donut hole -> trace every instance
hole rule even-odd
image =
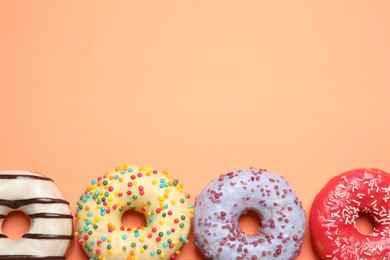
[[[360,212],[358,217],[356,220],[356,227],[357,231],[363,235],[368,235],[373,233],[374,231],[375,225],[375,221],[373,217],[369,214],[364,212]]]
[[[31,221],[30,217],[23,212],[16,210],[18,211],[13,211],[8,214],[5,218],[2,224],[2,232],[9,238],[13,240],[18,240],[22,238],[24,234],[26,234],[30,228],[31,222]]]
[[[252,210],[249,210],[245,212],[239,217],[238,224],[238,225],[242,232],[248,235],[252,236],[257,234],[261,228],[262,226],[262,222],[260,216],[256,212]]]
[[[146,220],[144,214],[141,213],[135,210],[128,210],[123,213],[121,221],[122,225],[126,226],[127,227],[134,227],[141,228],[145,226],[146,224]]]

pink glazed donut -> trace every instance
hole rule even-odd
[[[194,215],[194,227],[195,243],[207,259],[295,259],[300,253],[305,231],[305,213],[300,202],[292,188],[283,177],[258,169],[232,171],[219,177],[207,185],[196,199]],[[237,224],[241,215],[249,210],[256,212],[260,218],[262,223],[261,227],[256,235],[246,235]]]
[[[345,259],[375,259],[386,260],[390,259],[390,175],[382,170],[376,169],[357,169],[346,172],[331,179],[318,194],[313,203],[310,214],[310,229],[312,242],[318,253],[321,258],[326,259],[338,260]],[[372,217],[375,223],[373,233],[365,235],[359,232],[356,227],[356,221],[359,217],[359,213],[365,213]]]

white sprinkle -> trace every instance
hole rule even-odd
[[[361,199],[366,195],[363,193],[358,193],[357,196],[360,200]]]
[[[361,202],[358,201],[353,199],[352,201],[355,203],[359,206],[360,206]]]
[[[346,186],[340,183],[341,184],[336,185],[339,187],[343,189],[346,189]]]

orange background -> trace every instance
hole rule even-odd
[[[36,171],[53,178],[71,204],[73,212],[78,198],[92,179],[120,163],[145,164],[157,169],[167,169],[184,184],[185,191],[192,194],[191,201],[211,179],[232,169],[254,167],[264,168],[284,176],[295,189],[308,212],[314,197],[330,178],[344,171],[360,167],[375,167],[390,171],[390,1],[329,1],[320,3],[316,1],[128,1],[102,2],[90,1],[0,1],[0,169],[20,169]],[[185,246],[179,259],[198,259],[199,254],[191,242]],[[300,259],[315,259],[308,232]],[[88,259],[74,240],[68,259]]]

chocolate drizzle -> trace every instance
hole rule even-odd
[[[67,259],[65,257],[57,256],[43,256],[25,255],[0,255],[0,260],[12,259],[23,260],[37,259],[42,260],[63,260]]]
[[[58,219],[73,219],[73,216],[69,214],[50,213],[34,213],[36,214],[32,214],[28,215],[29,217],[33,219],[38,218]],[[7,217],[7,215],[0,215],[0,219],[3,219]]]
[[[65,235],[47,234],[33,234],[27,233],[22,236],[22,238],[35,239],[57,239],[66,240],[73,239],[73,235]]]
[[[59,240],[69,240],[74,238],[74,236],[72,235],[65,235],[47,234],[39,234],[31,233],[27,233],[23,235],[22,238],[31,239],[40,239]],[[0,238],[7,238],[9,237],[4,234],[0,234]]]
[[[63,219],[66,218],[73,219],[73,216],[69,214],[65,214],[51,213],[37,213],[28,215],[30,218],[54,218],[58,219],[59,218]]]
[[[14,200],[8,200],[0,199],[0,205],[8,207],[14,209],[16,209],[22,206],[38,203],[43,204],[53,204],[58,203],[65,204],[69,205],[69,201],[68,203],[67,201],[62,199],[48,198],[30,198],[32,199]]]
[[[4,174],[5,175],[0,175],[0,179],[35,179],[39,180],[52,181],[53,183],[53,180],[49,178],[43,176],[33,175],[20,175]]]

